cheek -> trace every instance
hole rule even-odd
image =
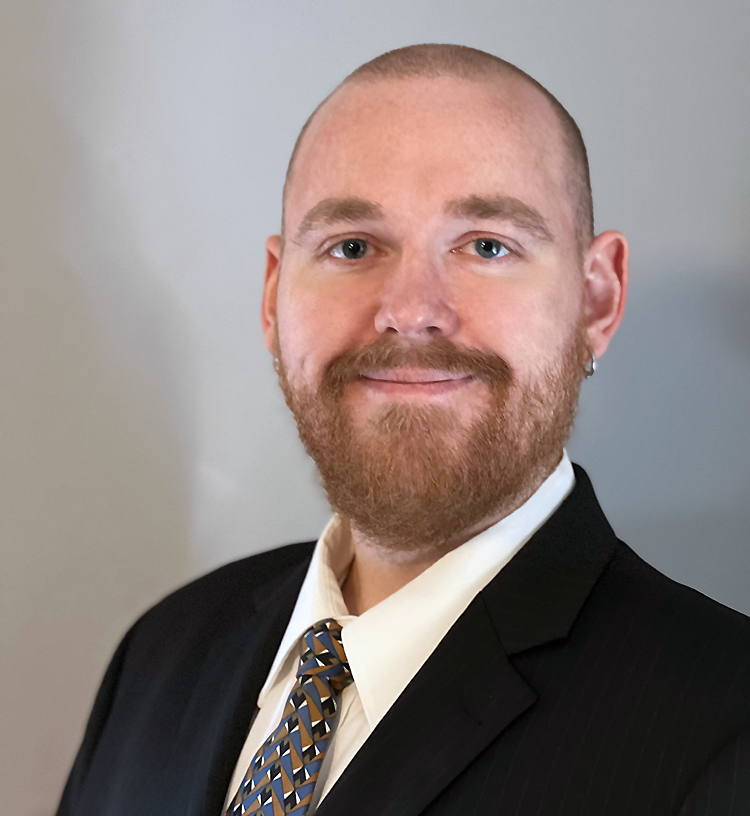
[[[468,344],[496,352],[512,365],[514,361],[528,344],[530,337],[537,335],[538,327],[544,323],[539,312],[538,298],[526,287],[515,282],[505,281],[477,287],[469,297],[461,297],[459,310],[464,335]]]
[[[315,308],[314,297],[311,302],[301,298],[294,298],[278,308],[279,343],[282,356],[290,378],[309,380],[314,366],[314,358],[320,351],[324,339],[321,335],[322,321],[319,310]]]
[[[560,349],[568,343],[572,328],[577,321],[576,303],[570,292],[558,292],[526,288],[522,286],[504,286],[466,304],[463,309],[465,334],[468,344],[492,351],[499,355],[522,377],[524,372],[548,366],[559,359]]]
[[[350,333],[345,320],[350,314],[332,299],[323,295],[311,293],[299,294],[285,299],[278,309],[279,342],[282,355],[290,380],[300,384],[317,385],[320,381],[325,366],[348,345],[347,340]]]

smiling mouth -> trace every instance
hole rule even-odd
[[[475,379],[473,375],[462,372],[458,373],[437,371],[413,370],[406,369],[400,370],[392,370],[371,372],[361,377],[360,381],[370,390],[384,394],[397,395],[428,396],[444,394],[453,391],[466,385]]]
[[[454,382],[471,379],[472,375],[465,372],[448,372],[432,370],[412,369],[393,369],[376,371],[363,375],[362,379],[379,382],[386,382],[409,385],[425,385]]]

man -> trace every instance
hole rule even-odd
[[[582,380],[602,355],[622,318],[627,282],[627,242],[617,231],[594,235],[586,152],[576,125],[556,99],[518,69],[486,53],[456,46],[416,46],[388,53],[355,71],[314,113],[296,143],[285,186],[282,234],[269,239],[261,321],[286,399],[336,513],[319,540],[277,549],[228,565],[176,592],[144,615],[127,634],[108,669],[58,812],[63,816],[274,814],[569,814],[573,815],[750,814],[750,620],[662,576],[616,539],[600,509],[586,474],[564,454]]]

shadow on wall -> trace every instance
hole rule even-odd
[[[99,327],[75,271],[64,264],[59,242],[64,174],[72,155],[63,127],[51,116],[51,107],[33,80],[28,45],[17,31],[3,43],[0,76],[3,101],[0,152],[2,274],[0,278],[0,541],[3,555],[0,573],[0,740],[0,811],[24,816],[53,813],[107,658],[125,629],[142,610],[189,575],[188,466],[165,407],[125,372],[115,371],[103,353]],[[154,356],[166,351],[155,346]]]
[[[636,272],[624,323],[594,378],[584,386],[577,432],[571,444],[571,454],[593,473],[598,492],[617,534],[662,572],[738,610],[750,614],[750,322],[750,269],[679,272],[649,276],[643,271]]]

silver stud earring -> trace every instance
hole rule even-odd
[[[591,351],[590,354],[591,359],[586,363],[585,368],[585,372],[586,378],[591,377],[595,373],[596,369],[596,357],[593,351]]]

